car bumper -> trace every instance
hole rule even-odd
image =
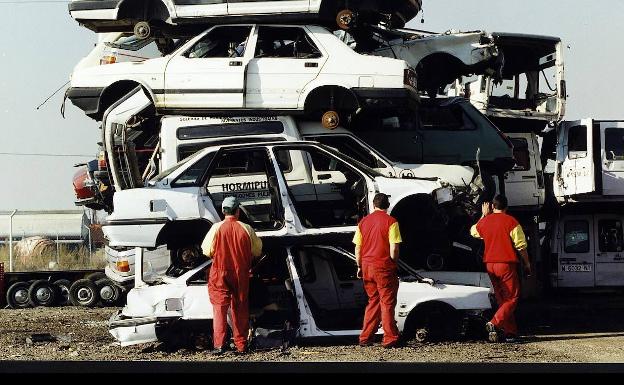
[[[392,88],[388,89],[382,88],[354,88],[353,91],[355,94],[361,107],[367,109],[380,110],[390,108],[407,108],[413,106],[413,105],[417,99],[417,94],[414,92],[406,88]]]
[[[67,95],[69,99],[74,105],[82,110],[88,115],[94,115],[98,113],[99,107],[100,98],[103,92],[104,88],[96,87],[73,87],[68,90]]]
[[[157,341],[156,330],[157,317],[147,317],[127,318],[122,315],[121,311],[117,311],[109,320],[108,326],[110,334],[123,346],[127,346]]]

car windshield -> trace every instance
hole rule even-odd
[[[331,147],[327,146],[321,144],[320,146],[326,151],[330,153],[334,156],[351,165],[355,167],[369,176],[373,178],[377,177],[381,177],[385,176],[385,175],[354,159],[338,151]]]
[[[137,51],[151,43],[155,40],[152,38],[144,39],[140,39],[136,37],[136,35],[132,34],[130,35],[123,35],[117,39],[113,42],[105,42],[105,46],[106,45],[110,47],[132,51]]]
[[[191,156],[186,158],[180,162],[168,169],[163,171],[152,179],[149,181],[155,182],[159,182],[163,180],[189,162],[193,163],[197,160],[198,156],[202,151],[200,150]]]

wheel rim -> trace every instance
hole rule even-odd
[[[344,10],[340,12],[339,12],[336,19],[337,24],[341,29],[346,30],[350,29],[353,23],[354,19],[354,14],[352,11],[348,10]]]
[[[134,32],[137,37],[143,39],[149,37],[151,31],[150,27],[147,23],[143,22],[139,22],[135,27]]]
[[[427,266],[429,270],[437,271],[442,269],[444,265],[444,258],[440,255],[436,254],[432,254],[427,257]]]
[[[108,301],[109,301],[113,300],[115,296],[114,289],[108,285],[103,287],[100,290],[100,296],[103,300]]]
[[[80,288],[77,293],[77,297],[80,302],[83,303],[88,303],[93,297],[93,291],[88,288]]]
[[[28,291],[25,289],[21,289],[16,291],[13,297],[16,303],[22,305],[28,303]]]
[[[51,291],[47,288],[43,288],[43,287],[36,290],[35,296],[38,302],[42,303],[47,302],[50,300],[51,296]]]
[[[332,130],[338,127],[340,119],[338,113],[334,111],[329,111],[325,113],[324,114],[322,118],[322,123],[325,128],[328,129]]]
[[[59,286],[61,299],[63,302],[67,302],[69,299],[69,288],[65,286]]]

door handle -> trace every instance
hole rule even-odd
[[[230,61],[229,64],[229,66],[236,67],[241,66],[244,64],[240,61]]]
[[[342,288],[353,288],[354,286],[354,284],[352,283],[341,283],[339,286]]]
[[[331,179],[331,174],[321,174],[317,176],[317,179],[320,180],[327,180]]]
[[[306,68],[318,68],[319,64],[315,62],[306,62],[305,65]]]

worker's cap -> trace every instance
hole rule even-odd
[[[222,203],[222,209],[225,210],[227,209],[228,211],[232,212],[239,208],[240,204],[237,198],[233,196],[227,196]]]

